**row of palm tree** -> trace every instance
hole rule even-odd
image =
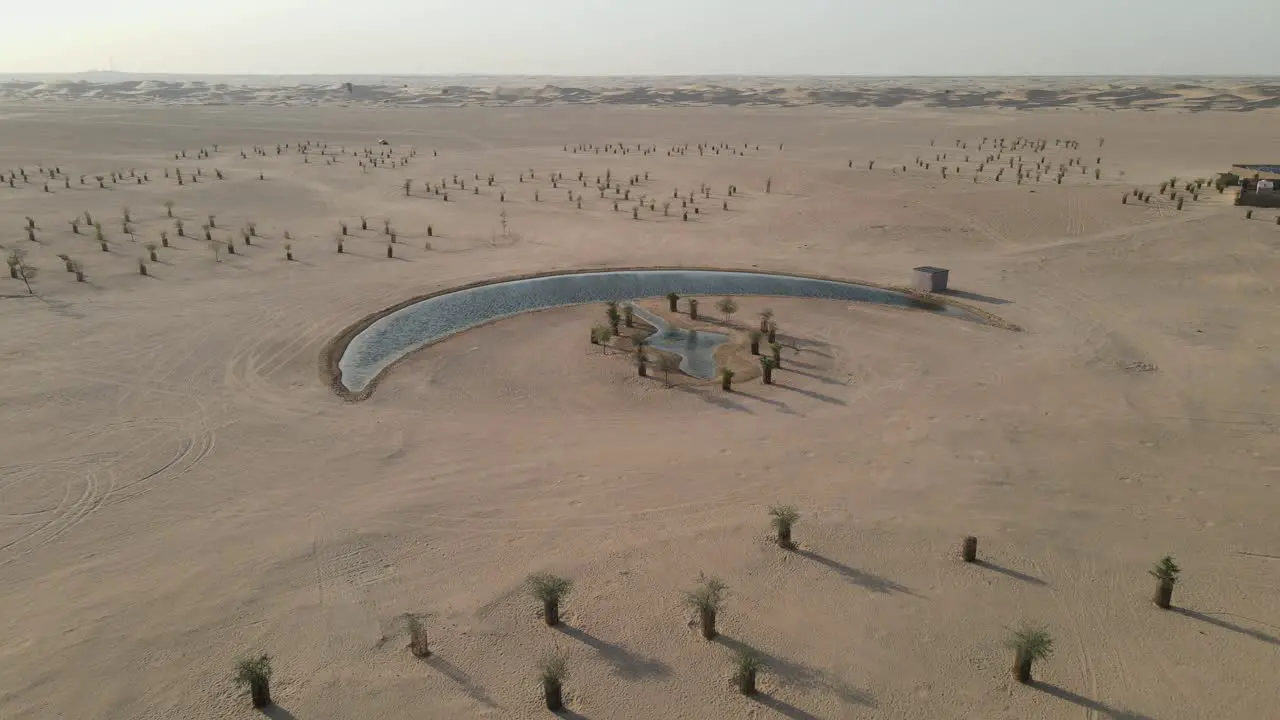
[[[1013,652],[1012,674],[1017,683],[1031,684],[1033,663],[1051,658],[1055,641],[1045,625],[1027,622],[1010,632],[1004,644]],[[701,636],[709,641],[717,637],[717,619],[725,604],[729,586],[718,578],[701,573],[697,578],[694,587],[682,593],[682,605],[694,612]],[[546,572],[537,572],[526,577],[525,587],[530,596],[541,604],[543,621],[549,626],[560,625],[560,607],[573,588],[573,580]],[[272,704],[269,685],[272,674],[271,657],[265,654],[240,660],[236,666],[235,681],[249,690],[253,707],[260,708]],[[546,707],[554,712],[563,709],[563,687],[568,675],[568,657],[557,651],[542,657],[537,665]],[[749,648],[739,648],[733,659],[732,681],[742,694],[755,694],[757,676],[765,667],[764,658]],[[769,508],[770,523],[778,546],[787,550],[796,550],[792,533],[801,516],[794,505],[778,505]],[[1150,574],[1158,580],[1154,603],[1163,610],[1171,607],[1172,592],[1181,571],[1171,556],[1165,556],[1151,569]],[[424,620],[419,614],[405,614],[405,619],[410,641],[409,648],[414,657],[424,658],[431,655]],[[972,551],[976,551],[976,538],[967,537],[964,544],[964,560],[972,561]]]

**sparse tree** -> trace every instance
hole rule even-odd
[[[1171,556],[1164,556],[1149,572],[1158,581],[1154,599],[1155,604],[1162,609],[1167,609],[1171,607],[1171,602],[1174,586],[1177,582],[1180,569]]]
[[[664,387],[671,388],[670,374],[679,370],[680,361],[677,356],[667,353],[659,353],[657,357],[657,362],[659,370],[663,373]]]
[[[568,676],[567,658],[564,654],[557,652],[543,656],[539,664],[540,678],[543,686],[545,705],[552,712],[563,710],[563,684]]]
[[[738,306],[735,300],[731,297],[726,297],[717,302],[716,308],[725,315],[726,320],[726,324],[730,324],[732,315],[738,310]]]
[[[536,599],[543,603],[544,622],[549,626],[559,625],[559,606],[561,602],[569,593],[572,587],[572,582],[568,579],[545,572],[541,572],[530,575],[526,580],[526,586],[530,594]]]
[[[698,613],[702,635],[707,641],[716,638],[716,620],[718,612],[722,609],[727,587],[722,581],[717,578],[700,574],[697,580],[697,587],[693,590],[684,592],[684,604]]]
[[[792,529],[800,517],[798,510],[792,505],[772,506],[769,511],[772,526],[775,530],[777,544],[781,547],[789,550],[795,547],[792,541]]]
[[[256,658],[241,659],[237,664],[235,679],[237,684],[248,687],[251,697],[251,703],[254,708],[262,708],[272,704],[269,685],[273,670],[270,656],[265,653]]]
[[[614,334],[609,325],[601,325],[593,328],[591,335],[592,342],[600,346],[602,350],[602,354],[607,354],[609,342],[613,338]]]
[[[756,679],[759,672],[764,666],[762,659],[759,654],[748,648],[744,647],[737,650],[733,662],[734,671],[732,675],[732,681],[743,695],[756,695]]]
[[[1032,681],[1032,663],[1038,660],[1046,660],[1053,654],[1053,640],[1045,627],[1039,625],[1025,624],[1012,633],[1006,642],[1006,646],[1014,651],[1015,658],[1012,670],[1015,679],[1020,683],[1026,684]]]

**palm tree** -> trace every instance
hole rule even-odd
[[[572,583],[569,579],[556,576],[545,571],[528,576],[526,583],[527,589],[533,597],[543,603],[545,623],[549,626],[559,625],[559,603],[571,591]]]
[[[1033,679],[1031,673],[1033,661],[1045,660],[1051,656],[1053,651],[1053,641],[1047,630],[1042,625],[1025,624],[1020,628],[1012,633],[1006,642],[1006,646],[1015,652],[1015,660],[1012,670],[1015,678],[1019,683],[1028,684]]]
[[[623,324],[629,328],[634,328],[634,309],[632,305],[628,304],[622,306],[622,312]]]
[[[690,319],[694,320],[698,319],[697,311],[698,305],[698,299],[689,299],[690,312]]]
[[[563,700],[562,693],[564,680],[568,677],[567,657],[563,654],[556,652],[543,657],[539,663],[540,678],[543,686],[546,707],[552,711],[560,711],[563,707]]]
[[[406,613],[404,616],[407,630],[410,638],[410,650],[415,657],[425,658],[431,656],[426,629],[421,615]]]
[[[154,243],[146,243],[144,247],[145,247],[149,254],[150,262],[158,262],[157,253],[157,248],[158,246]]]
[[[791,534],[793,526],[798,522],[800,515],[797,509],[793,505],[772,506],[769,511],[772,526],[776,531],[777,544],[784,549],[794,549]]]
[[[773,384],[772,373],[775,366],[774,360],[770,357],[762,356],[760,360],[763,376],[763,383],[767,385]]]
[[[1174,586],[1177,582],[1180,569],[1171,556],[1165,556],[1148,572],[1158,580],[1154,601],[1157,606],[1163,609],[1168,609],[1171,605],[1171,600]]]
[[[752,355],[759,355],[759,346],[764,334],[756,329],[749,332],[750,344],[750,351]]]
[[[619,303],[616,301],[608,301],[606,304],[606,314],[610,328],[613,334],[617,335],[619,331],[619,325],[621,321],[621,316],[619,310]]]
[[[743,695],[756,695],[756,675],[764,666],[763,661],[759,654],[749,648],[743,647],[736,652],[733,662],[734,670],[732,677],[734,683]]]
[[[766,331],[768,342],[772,344],[776,342],[776,338],[778,327],[777,322],[770,320]]]
[[[174,201],[170,200],[166,200],[164,203],[167,213],[167,217],[172,218],[173,216],[173,208],[175,205]]]
[[[726,367],[721,369],[721,376],[722,390],[727,391],[732,391],[732,379],[735,375],[734,371]]]
[[[677,312],[677,303],[680,297],[676,292],[671,292],[666,295],[669,305],[669,311],[673,313]]]
[[[767,306],[765,309],[760,311],[760,332],[765,333],[769,332],[769,323],[771,323],[773,319],[773,310],[769,310]]]
[[[269,687],[270,679],[272,675],[272,666],[270,656],[265,653],[258,657],[242,659],[237,663],[235,680],[238,685],[247,686],[250,690],[252,706],[256,708],[261,708],[272,704]]]
[[[634,350],[638,373],[639,377],[648,377],[647,370],[647,361],[648,363],[647,348],[648,344],[646,340],[640,339],[635,342]]]
[[[698,585],[694,590],[685,592],[684,601],[685,605],[698,612],[700,621],[702,635],[707,641],[716,638],[716,617],[718,612],[723,606],[727,585],[717,578],[700,574],[697,580]]]
[[[778,343],[770,341],[770,347],[772,354],[773,367],[777,369],[781,369],[781,354],[782,346]]]
[[[726,297],[717,302],[717,309],[721,311],[726,317],[726,324],[730,324],[731,320],[732,314],[738,310],[738,304],[730,297]]]

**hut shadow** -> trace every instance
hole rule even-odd
[[[272,720],[297,720],[295,715],[286,709],[273,703],[272,705],[259,709],[263,716]]]
[[[823,402],[844,406],[848,404],[846,401],[827,395],[813,391],[807,390],[784,384],[775,382],[774,385],[780,388],[792,391]]]
[[[1272,645],[1280,645],[1280,638],[1268,634],[1261,631],[1248,628],[1190,609],[1175,606],[1171,608],[1172,611],[1187,617],[1207,623],[1223,629],[1242,634]]]
[[[880,593],[903,593],[917,597],[921,597],[907,587],[889,579],[848,566],[809,550],[796,549],[795,554],[831,569],[851,583],[872,591]]]
[[[973,564],[984,568],[1007,576],[1011,578],[1032,584],[1042,586],[1048,586],[1048,583],[1034,576],[988,562],[984,560],[975,560]]]
[[[937,294],[944,296],[957,298],[971,301],[980,302],[997,305],[1012,304],[1012,301],[1004,299],[961,290],[948,289]]]
[[[782,682],[799,688],[824,690],[835,693],[842,702],[873,707],[877,704],[874,697],[865,691],[851,686],[826,672],[801,663],[785,659],[761,650],[735,638],[721,634],[714,638],[714,642],[734,652],[751,652],[762,659],[766,672],[775,676]],[[812,717],[803,711],[774,698],[769,698],[776,705],[769,705],[781,711],[785,708],[799,714],[794,717]]]
[[[463,671],[437,655],[433,655],[424,662],[458,685],[468,697],[490,708],[498,708],[498,704],[490,697],[485,689],[476,683]]]
[[[657,659],[640,656],[624,647],[597,638],[584,630],[562,624],[556,626],[556,630],[590,647],[613,666],[614,673],[625,678],[662,678],[671,675],[671,669],[667,664]]]
[[[1050,684],[1034,680],[1029,684],[1040,691],[1073,704],[1083,709],[1098,713],[1112,720],[1154,720],[1151,717],[1137,713],[1113,708],[1103,703]]]

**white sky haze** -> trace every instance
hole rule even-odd
[[[0,46],[0,73],[66,73],[108,68],[135,73],[224,74],[827,75],[1280,75],[1280,0],[913,0],[646,0],[148,0],[7,0],[1,13],[6,31]]]

